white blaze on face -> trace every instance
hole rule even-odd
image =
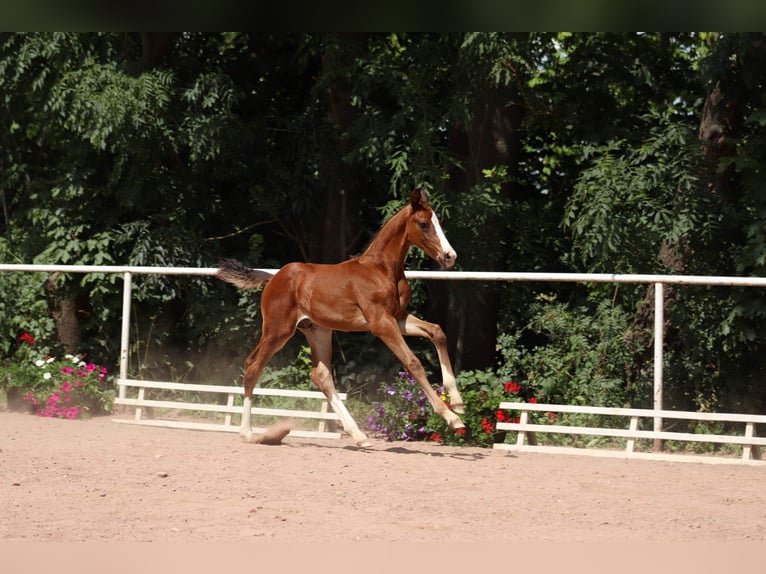
[[[443,231],[435,212],[432,212],[431,221],[440,243],[440,246],[443,253],[445,255],[454,263],[456,257],[456,253],[447,239]]]

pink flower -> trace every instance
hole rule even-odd
[[[77,417],[79,413],[78,409],[76,406],[72,406],[70,407],[69,407],[64,410],[64,414],[66,418],[71,420],[77,418]]]
[[[64,381],[59,387],[61,391],[67,392],[71,391],[72,387],[71,383],[67,381]]]
[[[59,396],[57,392],[55,392],[49,396],[46,402],[46,404],[50,405],[54,405],[58,402],[59,398]]]
[[[83,385],[82,381],[79,380],[75,382],[75,386],[78,387],[82,387]]]
[[[74,369],[71,367],[66,366],[61,368],[61,372],[65,374],[70,374],[74,373]]]
[[[96,369],[96,365],[92,363],[90,363],[85,366],[85,370],[88,372],[92,372]]]

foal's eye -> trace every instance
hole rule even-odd
[[[421,229],[425,229],[424,230],[428,228],[429,224],[428,222],[421,222],[418,224]]]

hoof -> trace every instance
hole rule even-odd
[[[252,432],[248,432],[240,431],[239,434],[243,442],[251,443],[254,442],[254,436],[255,436]]]
[[[463,414],[465,413],[465,409],[464,405],[461,403],[459,404],[453,404],[452,403],[451,408],[455,413],[459,414]]]
[[[454,430],[464,429],[465,425],[460,418],[456,417],[452,420],[449,423],[449,427]]]
[[[373,444],[369,441],[370,440],[366,438],[356,441],[357,447],[365,449],[372,448]]]

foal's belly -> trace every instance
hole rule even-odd
[[[328,311],[306,310],[299,315],[298,325],[307,320],[316,325],[332,330],[352,332],[360,332],[369,331],[369,324],[359,309],[357,307],[356,311],[343,313],[339,313],[336,311]]]

